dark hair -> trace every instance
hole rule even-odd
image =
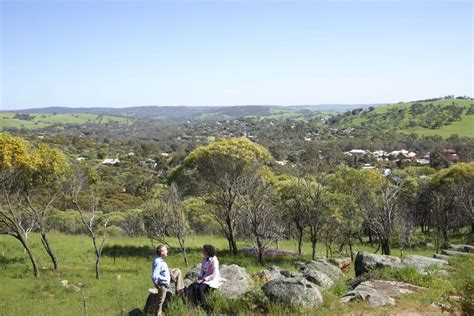
[[[161,252],[162,250],[165,246],[166,245],[161,244],[157,246],[156,251],[156,255],[161,256]]]
[[[203,252],[204,252],[210,257],[216,256],[215,255],[215,248],[211,245],[207,245],[207,244],[203,246]]]

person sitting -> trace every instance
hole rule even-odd
[[[166,246],[160,244],[156,249],[156,255],[153,259],[152,266],[152,280],[154,284],[158,291],[157,296],[156,315],[159,316],[162,314],[162,310],[163,304],[166,298],[166,294],[170,284],[170,272],[168,268],[167,264],[164,259],[165,259],[168,253]]]
[[[153,259],[152,266],[152,280],[156,288],[157,292],[156,307],[154,310],[156,310],[156,315],[161,315],[166,298],[172,294],[169,290],[170,282],[174,283],[175,287],[175,295],[181,295],[184,291],[184,287],[185,289],[183,278],[180,269],[169,269],[165,260],[163,260],[167,257],[168,253],[167,247],[163,245],[159,245],[156,249],[156,255]]]
[[[201,265],[201,270],[196,281],[190,285],[190,290],[191,302],[196,305],[200,305],[207,310],[208,307],[206,301],[206,294],[210,288],[218,288],[223,283],[223,279],[220,277],[219,266],[219,262],[216,256],[215,252],[215,248],[211,245],[203,245],[203,257]]]

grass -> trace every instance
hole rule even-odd
[[[34,118],[31,120],[22,120],[15,118],[15,114],[11,113],[0,113],[0,129],[11,128],[18,128],[35,129],[47,127],[54,124],[84,124],[88,123],[105,124],[112,122],[116,122],[122,124],[130,124],[131,119],[122,117],[105,115],[89,114],[29,114]]]
[[[29,240],[41,266],[41,278],[35,279],[32,275],[29,261],[20,244],[14,238],[0,235],[0,315],[73,315],[84,314],[84,305],[86,301],[89,315],[123,315],[136,308],[142,309],[147,296],[147,289],[152,286],[150,279],[151,262],[153,251],[150,241],[145,238],[112,237],[107,241],[101,265],[101,280],[94,279],[94,256],[90,239],[86,236],[73,236],[56,233],[50,233],[50,239],[60,262],[60,272],[54,272],[38,236],[34,234],[30,236]],[[200,262],[202,243],[212,243],[218,250],[218,256],[221,264],[237,264],[246,268],[255,280],[255,291],[239,300],[229,301],[215,293],[210,299],[212,312],[216,314],[239,314],[246,315],[250,312],[265,314],[291,315],[299,313],[314,315],[332,315],[367,312],[377,314],[387,314],[396,310],[429,311],[431,303],[441,297],[448,291],[462,291],[466,286],[460,281],[463,277],[458,275],[452,280],[437,279],[429,285],[429,290],[421,294],[412,295],[402,298],[396,308],[370,308],[362,302],[346,304],[340,303],[339,298],[346,290],[344,279],[338,282],[330,289],[321,293],[325,299],[323,306],[316,310],[302,311],[269,302],[260,289],[261,282],[255,274],[262,269],[254,256],[241,254],[237,256],[231,256],[227,250],[227,241],[219,236],[190,236],[187,241],[191,265]],[[283,268],[294,270],[293,263],[298,260],[308,260],[311,253],[309,243],[304,243],[304,256],[283,256],[267,259],[267,265],[277,265]],[[184,315],[205,314],[201,309],[189,309],[182,301],[172,301],[167,315]],[[177,267],[187,272],[181,255],[172,251],[167,259],[169,267]],[[74,284],[82,283],[82,291],[77,293],[69,289],[62,288],[60,282],[65,279]],[[280,247],[291,250],[297,249],[296,241],[280,241]],[[405,254],[431,255],[433,250],[423,249],[408,250]],[[417,282],[416,275],[405,271],[399,276],[390,276]],[[375,251],[371,246],[355,246],[355,250]],[[323,245],[317,248],[317,255],[324,255]],[[348,274],[348,278],[354,275],[353,269]],[[240,242],[239,246],[247,246],[245,242]],[[394,249],[395,256],[400,252]]]
[[[420,124],[424,114],[418,115],[412,115],[409,110],[414,102],[410,102],[393,104],[377,107],[368,114],[348,118],[341,124],[345,127],[359,127],[364,126],[367,128],[374,128],[391,129],[395,131],[406,133],[415,133],[424,136],[429,136],[438,135],[446,139],[451,135],[456,134],[462,137],[474,137],[474,115],[467,115],[466,112],[474,101],[470,100],[450,100],[444,100],[416,102],[425,105],[432,104],[432,107],[439,107],[448,106],[454,104],[459,107],[463,107],[464,111],[459,120],[455,121],[448,125],[443,125],[438,129],[423,128]],[[405,115],[403,119],[399,120],[389,119],[385,120],[384,115],[392,111],[397,111],[399,110],[405,110]],[[417,125],[413,127],[410,127],[409,121],[414,121]],[[441,112],[436,114],[442,115]]]

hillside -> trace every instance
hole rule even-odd
[[[474,137],[474,100],[460,99],[434,99],[428,100],[398,103],[379,107],[377,108],[359,109],[346,112],[330,120],[330,124],[345,128],[350,127],[371,133],[376,132],[395,132],[416,133],[420,135],[438,135],[446,138],[453,134],[469,137]]]
[[[91,114],[34,114],[36,113],[26,114],[0,113],[0,129],[11,128],[20,128],[33,129],[42,128],[57,124],[61,125],[64,124],[107,124],[113,122],[124,124],[129,124],[132,120],[127,118],[115,116]]]

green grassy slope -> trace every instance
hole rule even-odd
[[[438,135],[446,138],[453,134],[458,134],[459,136],[474,137],[474,100],[450,99],[443,100],[400,103],[388,105],[376,108],[370,112],[366,110],[354,115],[346,116],[340,120],[339,125],[345,127],[364,128],[370,130],[376,130],[393,131],[411,133],[417,133],[421,135]]]
[[[100,280],[94,279],[94,257],[91,240],[86,236],[75,236],[51,233],[49,237],[52,247],[56,251],[60,265],[60,272],[54,272],[37,234],[33,234],[28,239],[41,267],[41,278],[35,279],[32,275],[29,260],[18,241],[9,236],[0,235],[0,315],[84,315],[83,300],[87,296],[88,315],[125,315],[134,308],[143,308],[147,295],[147,289],[152,287],[150,277],[153,252],[149,240],[143,237],[132,238],[126,237],[110,237],[105,245],[104,255],[101,261],[102,275]],[[451,280],[439,279],[422,293],[401,298],[395,306],[372,308],[361,302],[342,304],[339,300],[340,290],[331,289],[323,292],[325,302],[322,307],[307,311],[306,315],[346,315],[351,313],[377,315],[421,311],[426,312],[433,311],[430,305],[434,300],[443,302],[442,296],[453,288],[450,282],[460,278],[456,276]],[[228,255],[226,239],[219,236],[189,236],[186,241],[191,266],[200,262],[202,244],[211,243],[217,247],[220,264],[237,264],[244,267],[254,278],[257,297],[264,297],[259,288],[262,284],[255,274],[263,268],[258,265],[255,256],[241,254],[234,256]],[[309,242],[304,242],[303,256],[280,256],[267,259],[267,266],[276,265],[295,272],[294,261],[309,260],[311,251]],[[247,315],[251,313],[248,307],[249,301],[237,300],[234,304],[221,301],[222,314],[229,314],[229,306],[235,306],[234,314]],[[167,259],[169,267],[178,267],[185,273],[187,269],[180,254],[172,251]],[[182,303],[176,302],[173,308],[182,310],[167,313],[169,315],[206,315],[195,310],[187,309]],[[61,280],[67,280],[73,284],[82,284],[80,293],[61,287]],[[283,240],[280,245],[282,249],[296,250],[297,246],[296,240]],[[405,254],[417,254],[431,256],[434,251],[429,249],[405,250]],[[294,315],[290,312],[284,313],[278,309],[278,305],[270,305],[266,313],[280,315]],[[354,250],[375,251],[368,245],[355,245]],[[318,245],[317,255],[325,255],[324,245]],[[239,242],[239,248],[250,244]],[[115,261],[113,255],[114,245],[117,253]],[[400,253],[399,249],[394,249],[394,256]],[[352,268],[347,277],[355,275]],[[269,304],[264,298],[261,303]],[[169,240],[176,246],[175,240]]]
[[[131,119],[115,116],[91,114],[29,114],[34,118],[31,120],[24,120],[15,118],[15,114],[9,113],[0,113],[0,129],[15,127],[20,128],[34,129],[46,127],[55,124],[82,124],[89,123],[104,124],[112,122],[115,122],[123,124],[130,124]]]

